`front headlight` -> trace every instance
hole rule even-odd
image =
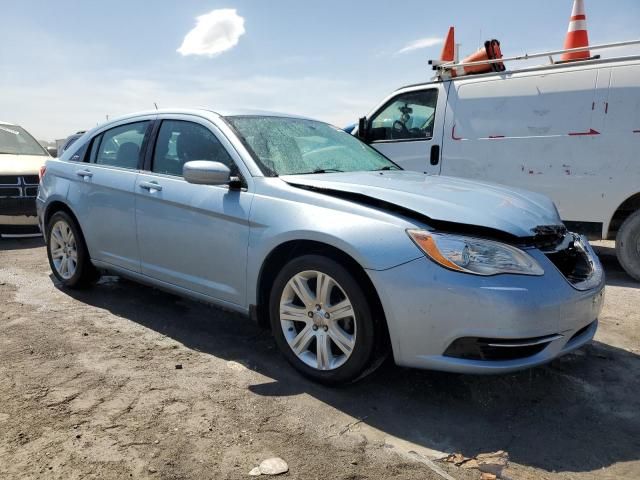
[[[514,274],[533,275],[543,275],[544,271],[534,258],[518,248],[500,242],[464,236],[429,232],[425,230],[407,230],[408,235],[423,252],[431,259],[443,267],[453,270],[478,275]]]

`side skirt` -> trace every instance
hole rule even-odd
[[[131,271],[108,263],[91,259],[91,261],[96,268],[109,272],[148,286],[197,301],[223,308],[242,314],[248,317],[250,313],[250,309],[230,302],[223,301],[207,295],[192,291],[170,283],[161,281],[140,273]]]

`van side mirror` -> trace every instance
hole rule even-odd
[[[367,117],[361,117],[360,119],[359,117],[357,137],[366,142],[368,140],[368,136],[369,124]]]
[[[193,184],[208,185],[225,185],[230,183],[230,169],[225,165],[219,162],[208,161],[204,160],[197,160],[186,162],[183,167],[183,176],[186,181]]]

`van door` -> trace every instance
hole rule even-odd
[[[606,169],[606,173],[602,176],[600,201],[603,210],[604,238],[618,230],[623,220],[634,208],[628,203],[629,211],[621,215],[613,215],[622,204],[640,193],[640,170],[639,166],[640,153],[640,63],[628,65],[620,65],[612,67],[608,87],[603,109],[605,113],[601,128],[602,133],[596,158]]]
[[[367,142],[373,147],[405,169],[421,171],[433,174],[440,174],[442,130],[446,101],[446,93],[445,84],[434,84],[398,93],[389,99],[369,117],[369,127],[366,137]]]

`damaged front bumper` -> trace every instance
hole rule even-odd
[[[597,328],[597,321],[604,300],[604,277],[599,261],[586,241],[584,248],[592,267],[588,286],[583,282],[576,284],[566,277],[547,255],[536,249],[527,250],[546,271],[543,276],[510,275],[506,274],[484,277],[459,273],[442,268],[424,257],[385,271],[367,271],[382,300],[391,338],[394,358],[397,364],[410,367],[465,373],[500,373],[523,369],[546,363],[591,341]]]

